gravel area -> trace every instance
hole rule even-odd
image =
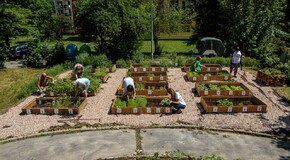
[[[168,73],[169,85],[172,88],[180,92],[188,106],[184,109],[182,114],[164,115],[157,114],[155,115],[144,114],[140,115],[112,115],[109,113],[116,91],[127,71],[127,69],[119,69],[114,73],[109,73],[110,77],[106,83],[101,84],[101,88],[98,94],[95,96],[88,98],[88,105],[80,114],[75,116],[45,115],[21,115],[21,108],[35,97],[31,96],[11,109],[6,113],[0,116],[0,139],[4,139],[10,137],[24,136],[34,134],[53,126],[60,126],[66,124],[74,125],[75,124],[81,122],[92,124],[116,124],[140,127],[145,127],[155,125],[163,126],[170,125],[180,126],[185,124],[199,127],[240,130],[244,131],[267,132],[277,128],[287,128],[290,123],[290,119],[289,115],[290,109],[290,105],[283,102],[279,96],[275,93],[271,87],[264,86],[256,82],[254,77],[251,74],[241,71],[235,81],[241,82],[251,89],[252,94],[256,96],[268,105],[268,113],[248,113],[226,114],[202,114],[202,108],[199,103],[200,99],[194,91],[194,87],[195,83],[186,81],[185,78],[185,72],[182,72],[180,68],[170,68]],[[69,72],[68,72],[59,77],[66,76]]]

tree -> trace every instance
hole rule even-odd
[[[183,8],[175,1],[155,0],[154,1],[153,7],[154,9],[154,13],[153,32],[153,36],[155,52],[157,55],[161,54],[161,46],[159,46],[158,41],[158,37],[161,33],[165,33],[169,34],[179,32],[182,30],[182,25],[183,23],[187,24],[191,23],[190,11],[190,8],[188,7]],[[187,5],[190,6],[190,3]],[[150,11],[147,12],[150,13]]]
[[[222,39],[226,47],[226,53],[228,54],[232,52],[235,46],[240,46],[247,54],[260,60],[266,66],[273,66],[277,60],[273,54],[278,52],[279,48],[277,43],[281,44],[277,38],[276,30],[280,30],[281,28],[280,24],[284,17],[284,12],[283,12],[285,0],[279,0],[268,1],[262,0],[228,0],[204,1],[195,0],[195,9],[197,13],[196,20],[196,29],[192,36],[191,43],[195,43],[196,37],[213,36]],[[209,6],[215,6],[218,11],[215,15],[215,18],[211,18],[213,14],[206,11],[214,9],[206,8]],[[208,21],[211,23],[204,23]]]
[[[129,0],[125,1],[105,0],[80,0],[75,2],[76,10],[76,22],[77,26],[82,28],[82,34],[95,39],[96,43],[96,50],[100,53],[106,53],[109,58],[114,62],[120,58],[129,59],[139,46],[141,38],[145,32],[148,21],[146,21],[146,12],[142,8],[143,0]]]
[[[27,35],[32,29],[31,25],[29,24],[29,20],[28,18],[31,14],[30,10],[24,9],[19,6],[12,3],[9,3],[5,0],[0,2],[0,36],[4,39],[6,47],[10,47],[10,38],[14,38],[18,36],[25,35]]]

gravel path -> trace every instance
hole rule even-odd
[[[231,129],[247,131],[263,132],[272,131],[272,128],[286,128],[290,125],[290,120],[289,116],[290,110],[289,104],[282,102],[280,97],[276,94],[271,87],[260,86],[260,84],[255,82],[255,77],[247,73],[241,71],[238,77],[233,80],[244,83],[251,90],[252,94],[256,96],[268,105],[268,113],[248,113],[226,114],[201,114],[200,98],[193,92],[195,83],[186,81],[185,78],[185,72],[182,72],[180,68],[170,68],[168,74],[169,86],[179,92],[183,97],[187,105],[182,114],[174,115],[162,115],[158,114],[154,115],[147,114],[137,115],[113,115],[109,114],[110,108],[116,92],[121,82],[127,71],[127,69],[119,69],[114,73],[109,73],[110,77],[107,82],[102,84],[99,92],[96,96],[88,98],[88,105],[78,116],[64,116],[54,115],[50,116],[46,115],[20,115],[22,107],[36,97],[31,96],[16,106],[12,108],[6,113],[0,116],[0,139],[11,137],[24,136],[34,134],[53,126],[60,126],[64,124],[68,124],[73,125],[79,122],[83,122],[91,124],[116,124],[145,127],[155,125],[176,125],[178,126],[183,124],[195,126],[225,129]]]

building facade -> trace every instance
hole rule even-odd
[[[74,12],[75,8],[73,4],[75,0],[55,0],[55,11],[58,16],[63,16],[63,17],[68,19],[71,22],[70,25],[66,25],[66,27],[64,29],[66,33],[75,33],[75,29],[74,24],[75,16]]]

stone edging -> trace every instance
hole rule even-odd
[[[51,135],[68,134],[81,132],[94,131],[111,130],[126,129],[130,129],[134,130],[139,129],[156,129],[160,128],[169,129],[194,129],[204,131],[223,132],[242,134],[260,137],[264,137],[276,139],[280,139],[290,141],[290,137],[285,137],[273,135],[262,133],[256,132],[246,131],[231,129],[208,128],[203,127],[199,127],[188,125],[183,125],[179,126],[173,125],[170,125],[166,126],[156,126],[142,127],[122,126],[115,126],[91,128],[84,127],[76,129],[61,130],[38,133],[26,136],[22,136],[4,139],[0,140],[0,144],[2,144],[16,141],[31,138],[46,136]]]

